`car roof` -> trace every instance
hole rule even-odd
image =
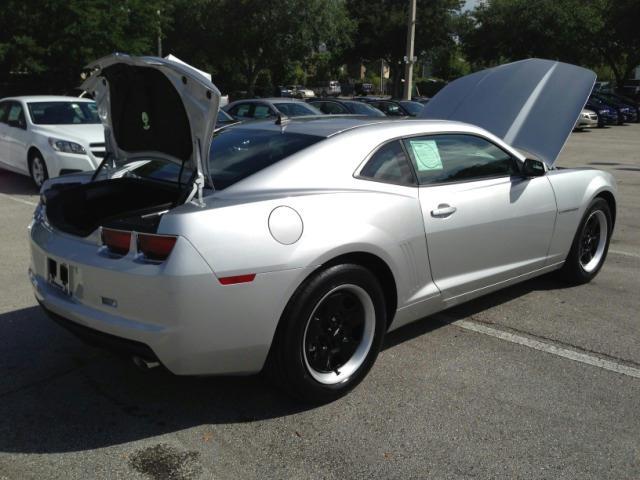
[[[304,116],[292,117],[283,125],[271,120],[260,120],[241,124],[229,127],[229,129],[245,129],[265,131],[280,131],[319,136],[328,138],[347,131],[362,128],[391,128],[400,131],[405,130],[410,126],[414,126],[418,123],[430,131],[467,131],[476,127],[459,122],[439,120],[404,120],[400,121],[383,117],[368,117],[352,115],[319,115],[314,116]]]
[[[228,105],[243,103],[259,102],[274,103],[307,103],[298,99],[286,97],[269,97],[267,98],[261,98],[243,99],[237,100]]]
[[[9,100],[17,100],[27,102],[58,102],[63,101],[86,102],[94,102],[94,100],[89,98],[85,98],[70,96],[48,95],[32,95],[30,96],[20,96],[8,97],[0,99],[0,101]]]

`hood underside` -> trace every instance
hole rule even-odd
[[[197,70],[183,63],[155,57],[137,57],[121,54],[113,54],[89,64],[90,75],[81,87],[87,91],[93,93],[101,120],[105,127],[106,150],[118,167],[148,156],[161,157],[197,174],[200,179],[208,176],[208,156],[220,100],[220,91]]]
[[[476,125],[492,133],[514,147],[531,154],[551,165],[555,162],[575,124],[588,98],[597,77],[592,71],[577,66],[550,60],[528,59],[480,71],[451,82],[433,97],[420,114],[420,118],[452,120]]]

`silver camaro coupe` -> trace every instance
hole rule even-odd
[[[126,352],[145,366],[161,365],[178,375],[252,374],[265,370],[290,392],[307,401],[327,402],[347,392],[363,379],[375,361],[386,332],[475,297],[554,270],[573,283],[589,282],[604,264],[616,214],[614,178],[598,169],[557,169],[553,164],[575,123],[596,78],[591,71],[548,60],[526,60],[480,72],[454,81],[429,102],[419,119],[402,121],[352,117],[285,117],[222,128],[213,134],[220,96],[216,87],[189,67],[159,58],[113,55],[94,62],[83,88],[94,93],[105,130],[107,154],[97,172],[69,175],[47,181],[29,229],[31,256],[29,275],[39,304],[57,321],[84,339]]]

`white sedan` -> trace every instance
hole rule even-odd
[[[105,155],[104,129],[99,119],[95,102],[89,99],[63,96],[25,96],[0,99],[0,167],[18,173],[30,176],[39,188],[47,178],[70,173],[95,170]]]

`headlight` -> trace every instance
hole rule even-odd
[[[598,113],[602,115],[604,115],[608,113],[608,111],[606,110],[600,110]]]
[[[54,150],[66,153],[85,154],[86,152],[83,146],[77,143],[69,141],[53,138],[49,138],[49,143]]]

